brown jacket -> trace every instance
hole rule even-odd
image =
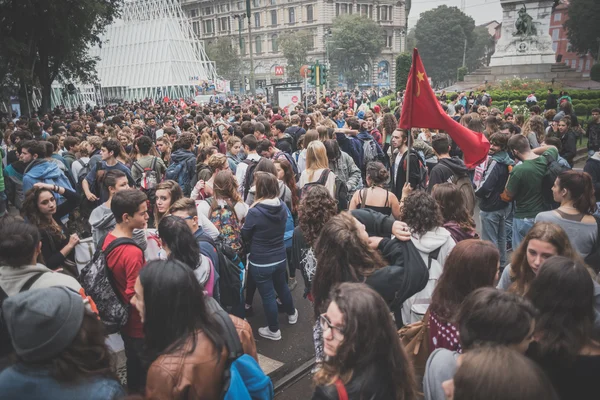
[[[191,340],[182,348],[171,354],[161,356],[154,361],[148,371],[146,387],[146,399],[180,399],[219,400],[223,383],[223,375],[228,352],[224,346],[219,360],[213,344],[202,331],[198,329],[196,349],[188,355],[192,344]],[[245,321],[234,316],[230,316],[235,326],[239,336],[245,353],[258,360],[256,346],[250,325]]]

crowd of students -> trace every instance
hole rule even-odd
[[[315,358],[313,399],[419,399],[466,399],[595,398],[594,376],[600,369],[600,309],[599,262],[600,148],[592,147],[584,171],[573,169],[579,124],[567,99],[555,111],[532,106],[529,119],[493,107],[487,94],[464,107],[453,95],[444,109],[463,125],[486,136],[491,144],[488,159],[472,170],[461,159],[463,152],[446,133],[420,129],[409,131],[396,128],[401,111],[327,98],[307,109],[283,110],[260,101],[207,105],[144,101],[66,113],[61,111],[0,122],[2,133],[1,215],[0,228],[0,297],[2,304],[2,366],[0,392],[11,398],[120,399],[127,394],[115,375],[114,358],[106,340],[118,304],[126,309],[126,322],[116,324],[127,359],[126,392],[156,399],[194,398],[219,399],[232,376],[227,328],[233,325],[242,353],[257,361],[254,333],[267,340],[282,340],[281,311],[289,324],[297,324],[300,313],[291,292],[303,284],[305,301],[311,302]],[[244,318],[252,312],[257,290],[264,310],[264,325],[253,330]],[[600,142],[600,110],[595,109],[587,130],[591,147]],[[420,330],[424,345],[418,353],[407,352],[407,329]],[[90,291],[88,278],[93,265],[101,265],[104,292]],[[476,229],[477,208],[481,231]]]

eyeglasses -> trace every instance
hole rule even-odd
[[[188,216],[186,217],[181,219],[186,220],[190,220],[194,218],[194,216]]]
[[[343,328],[337,327],[333,325],[332,324],[328,319],[324,313],[319,316],[319,320],[320,326],[324,334],[328,329],[331,329],[333,334],[334,339],[338,340],[342,340],[344,337],[344,333]]]

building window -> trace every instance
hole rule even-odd
[[[271,26],[276,26],[277,24],[277,11],[275,10],[271,10]]]
[[[242,10],[243,8],[243,4],[240,0],[238,3],[237,1],[237,10]]]
[[[567,44],[567,52],[573,52],[572,44],[569,41]]]
[[[577,61],[578,60],[574,59],[572,60],[571,61],[571,68],[575,69],[577,65]]]
[[[191,18],[195,18],[198,14],[198,10],[196,9],[191,9],[189,12],[189,17]]]
[[[553,18],[555,22],[560,22],[561,20],[561,13],[556,13],[555,15],[554,13],[554,18]]]
[[[388,48],[392,48],[393,38],[392,36],[386,34],[383,36],[384,40],[384,47]]]
[[[195,35],[199,35],[200,34],[199,29],[199,21],[194,21],[192,24],[193,31]]]
[[[270,0],[270,5],[276,5],[276,0]]]
[[[294,7],[290,7],[288,10],[289,18],[289,22],[290,24],[294,24],[296,22],[295,17],[295,11]]]
[[[313,12],[313,7],[312,5],[308,5],[306,8],[307,22],[313,22],[314,17]]]
[[[255,39],[255,53],[258,54],[262,53],[262,40],[260,36],[257,36]]]
[[[212,14],[212,7],[208,7],[204,8],[204,15],[208,15]]]
[[[272,52],[275,53],[279,52],[278,51],[278,38],[276,34],[273,34],[271,37]]]
[[[243,38],[240,38],[240,49],[241,55],[246,55],[246,49],[245,42],[245,38],[241,37]]]
[[[261,26],[261,22],[260,13],[258,12],[257,11],[254,15],[255,23],[255,27],[258,28]]]
[[[241,30],[245,29],[245,18],[240,18],[242,17],[238,18],[238,29]]]
[[[556,52],[557,50],[558,44],[557,42],[553,42],[552,47],[553,51]]]
[[[378,20],[381,21],[391,21],[392,19],[392,7],[390,6],[379,6],[378,9]]]
[[[358,9],[359,7],[359,12],[361,16],[363,16],[368,17],[369,7],[369,6],[365,4],[363,5],[357,5]]]
[[[219,31],[221,32],[225,32],[230,31],[230,22],[229,17],[222,17],[218,19],[219,25]]]
[[[586,60],[585,69],[586,71],[590,71],[591,69],[591,61],[589,58]]]
[[[213,20],[207,20],[203,21],[203,33],[206,34],[210,34],[214,33],[214,29]]]
[[[253,7],[259,7],[260,5],[260,0],[253,0]]]
[[[552,32],[552,39],[555,41],[559,39],[559,34],[560,30],[558,29],[554,29]]]

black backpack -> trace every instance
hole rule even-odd
[[[254,173],[255,169],[258,164],[258,161],[252,160],[247,158],[241,162],[248,166],[245,173],[244,177],[243,190],[243,197],[244,201],[246,201],[250,189],[254,180]]]
[[[241,304],[245,269],[242,261],[234,249],[227,245],[219,237],[216,242],[210,238],[205,236],[201,236],[198,242],[206,242],[211,244],[216,250],[218,257],[219,267],[218,265],[219,280],[220,302],[223,307],[232,307]]]
[[[338,203],[338,210],[340,211],[347,210],[348,206],[348,189],[346,183],[336,176],[335,179],[334,198]],[[325,168],[321,175],[317,181],[306,183],[300,190],[300,198],[304,197],[315,185],[325,186],[329,176],[330,170]]]
[[[595,245],[591,253],[586,256],[585,260],[586,264],[594,270],[597,274],[600,273],[600,217],[594,215],[598,228],[598,233]]]
[[[4,300],[9,297],[7,293],[0,287],[0,360],[8,356],[14,352],[14,350],[10,336],[3,317],[2,309],[2,305]],[[31,286],[46,272],[41,272],[35,274],[28,279],[20,290],[19,293],[25,292],[31,288]],[[0,364],[2,364],[1,360]]]
[[[542,195],[544,206],[546,210],[552,210],[558,208],[559,204],[554,201],[552,192],[552,188],[557,178],[561,173],[569,170],[569,168],[559,164],[557,160],[549,153],[545,153],[544,156],[546,160],[547,168],[546,172],[543,177],[542,182]]]

